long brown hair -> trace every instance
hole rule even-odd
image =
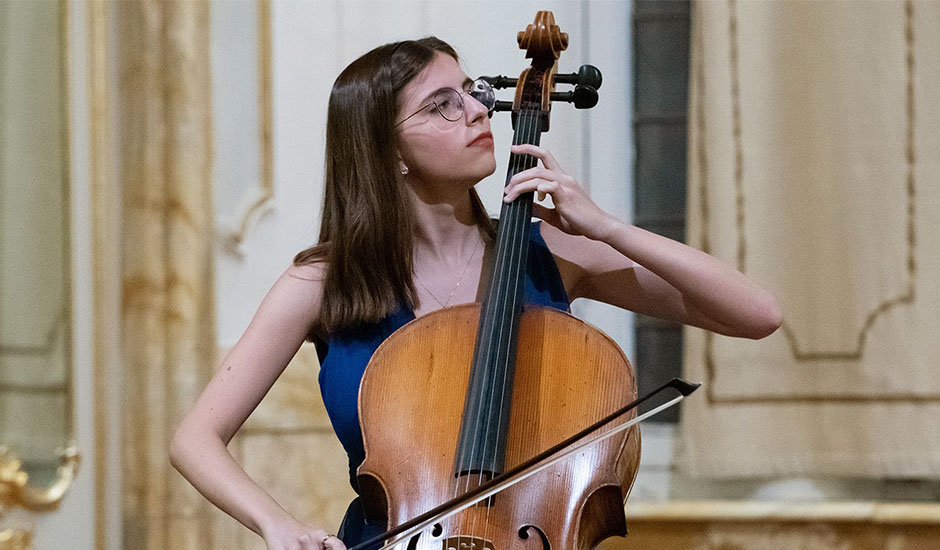
[[[437,51],[459,60],[453,48],[435,36],[383,45],[368,52],[349,65],[334,81],[328,107],[325,164],[325,192],[318,244],[299,253],[294,259],[295,266],[323,262],[327,267],[318,325],[312,329],[326,334],[362,323],[379,321],[402,306],[417,307],[417,295],[413,280],[414,211],[408,195],[396,174],[398,167],[394,125],[400,91],[431,62]],[[483,229],[492,236],[492,225],[475,190],[471,188],[470,193],[475,216]]]

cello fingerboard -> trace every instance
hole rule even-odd
[[[502,206],[497,237],[497,248],[487,291],[484,298],[465,404],[455,464],[455,476],[474,474],[493,477],[503,471],[511,405],[519,321],[525,297],[525,272],[527,261],[533,194],[529,192]],[[513,144],[539,144],[541,132],[541,113],[523,111],[517,116]],[[537,159],[529,155],[511,154],[506,183],[517,173],[536,166]]]

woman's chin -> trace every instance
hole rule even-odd
[[[484,164],[484,165],[481,169],[480,178],[479,176],[478,181],[486,178],[495,173],[497,166],[496,161],[494,156],[490,156]]]
[[[484,179],[494,174],[497,166],[494,158],[491,158],[486,162],[473,163],[475,165],[469,168],[463,177],[458,177],[457,179],[468,182],[472,187]]]

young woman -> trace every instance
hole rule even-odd
[[[363,370],[373,351],[389,334],[413,318],[441,308],[482,299],[482,275],[493,254],[494,229],[473,187],[496,169],[493,141],[489,126],[487,85],[466,77],[452,48],[436,38],[382,45],[353,62],[337,78],[330,97],[327,126],[325,199],[319,244],[299,254],[269,292],[249,326],[174,435],[171,462],[210,501],[264,538],[270,550],[344,548],[382,531],[380,526],[365,525],[358,501],[351,505],[337,538],[320,526],[302,525],[253,482],[227,452],[226,445],[272,385],[306,338],[316,341],[321,361],[320,386],[331,421],[349,456],[352,475],[364,456],[355,403]],[[566,309],[570,300],[583,297],[732,336],[761,338],[775,331],[782,319],[774,298],[735,270],[697,250],[627,224],[600,209],[547,150],[526,144],[511,151],[536,156],[541,165],[513,177],[503,199],[510,202],[526,191],[551,196],[555,208],[535,207],[535,215],[546,222],[533,225],[526,282],[528,302]]]

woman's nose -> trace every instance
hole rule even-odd
[[[487,118],[488,112],[488,108],[475,98],[471,96],[467,95],[464,100],[464,108],[467,124],[474,124],[478,119]]]

